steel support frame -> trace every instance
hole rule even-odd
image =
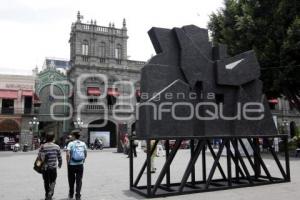
[[[262,185],[289,182],[290,180],[290,172],[288,146],[288,135],[277,135],[275,136],[260,136],[238,137],[220,137],[216,138],[208,137],[152,138],[130,138],[130,145],[133,146],[133,140],[146,140],[147,150],[147,156],[145,161],[136,177],[134,174],[134,163],[133,154],[130,150],[129,174],[130,184],[130,190],[148,198],[163,197],[169,196],[221,190]],[[183,140],[190,140],[190,158],[180,182],[172,183],[170,167],[180,147]],[[156,180],[152,183],[153,177],[151,173],[151,157],[159,141],[165,141],[166,161],[161,169],[157,170],[158,176]],[[268,169],[262,156],[259,147],[259,138],[266,139],[271,154],[281,174],[281,177],[274,177]],[[285,166],[283,166],[272,146],[268,139],[280,138],[284,144],[284,160]],[[215,152],[210,141],[213,139],[221,139],[221,143],[217,152]],[[213,159],[213,166],[209,169],[207,165],[207,154],[210,154]],[[248,142],[254,154],[251,157],[245,145],[245,140]],[[139,185],[141,179],[146,170],[146,185]],[[225,151],[226,165],[220,164],[220,159]],[[196,174],[198,170],[202,172],[200,180],[196,180]],[[213,178],[217,169],[220,173],[222,178]],[[195,162],[201,162],[201,169],[195,169]],[[174,146],[170,148],[170,140],[176,140]],[[241,155],[240,148],[242,148],[244,155]],[[151,146],[151,140],[155,141]]]

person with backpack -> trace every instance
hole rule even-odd
[[[68,171],[69,191],[69,199],[73,199],[74,195],[74,185],[76,181],[76,192],[75,196],[76,200],[80,200],[81,198],[81,194],[82,180],[84,168],[84,163],[87,156],[87,147],[85,143],[79,140],[80,136],[80,131],[78,130],[74,130],[71,134],[74,139],[74,140],[69,143],[67,147],[67,152],[66,157],[68,165]]]
[[[58,167],[61,168],[62,164],[62,159],[60,149],[60,147],[54,143],[54,139],[55,137],[54,133],[51,132],[46,134],[46,143],[42,145],[39,151],[39,155],[38,155],[44,163],[43,168],[42,174],[44,182],[45,194],[45,200],[52,200],[53,195],[56,182],[57,174],[57,160],[58,162]]]

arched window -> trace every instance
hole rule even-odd
[[[99,56],[102,58],[104,58],[106,54],[106,46],[105,42],[101,42],[100,44],[99,51]]]
[[[118,44],[116,49],[115,50],[115,55],[116,59],[121,59],[122,57],[122,46],[119,44]]]
[[[89,47],[88,42],[87,40],[84,40],[82,44],[82,55],[88,55],[89,51]]]

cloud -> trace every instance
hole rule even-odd
[[[43,2],[48,2],[46,1],[41,1],[41,0],[36,2],[31,0],[32,1],[26,1],[11,0],[5,2],[7,3],[3,3],[0,8],[0,21],[6,21],[22,23],[47,23],[56,21],[65,17],[70,14],[66,8],[63,4],[57,4],[53,3],[47,7]]]
[[[147,34],[147,32],[152,26],[169,28],[192,24],[205,28],[208,20],[208,15],[213,11],[217,10],[222,4],[223,0],[213,0],[207,1],[191,0],[187,1],[177,0],[131,0],[127,1],[123,0],[84,0],[2,0],[0,10],[0,23],[1,29],[0,46],[1,44],[0,53],[1,57],[0,62],[0,69],[12,68],[29,69],[29,71],[37,65],[42,66],[45,57],[54,57],[69,58],[69,46],[68,42],[71,24],[76,20],[76,14],[79,9],[84,16],[84,22],[96,19],[98,25],[104,26],[108,26],[109,22],[115,22],[116,27],[121,27],[123,18],[127,18],[128,36],[129,34],[128,47],[128,53],[131,59],[144,61],[149,59],[154,50]]]

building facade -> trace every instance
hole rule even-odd
[[[288,134],[292,139],[297,133],[295,132],[300,131],[300,114],[298,110],[297,112],[297,109],[293,107],[285,97],[280,97],[282,98],[277,98],[269,99],[269,104],[274,120],[278,123],[276,123],[279,133],[286,134]]]
[[[125,18],[121,28],[116,28],[114,24],[111,24],[107,27],[97,25],[95,20],[87,24],[81,21],[82,16],[78,13],[76,22],[72,24],[70,39],[70,68],[67,73],[69,80],[73,85],[73,96],[71,101],[73,106],[73,121],[82,128],[83,138],[88,144],[93,142],[96,137],[100,137],[104,140],[106,147],[121,147],[120,141],[125,134],[131,132],[135,127],[132,107],[139,98],[139,90],[140,70],[146,62],[129,60],[127,58],[127,41],[128,37]]]
[[[15,142],[19,142],[22,144],[26,144],[31,145],[32,139],[32,128],[29,122],[31,121],[34,115],[34,92],[35,78],[34,76],[12,75],[0,75],[0,150],[10,150],[11,144],[12,146]]]
[[[65,137],[69,132],[70,126],[69,128],[70,121],[67,117],[70,111],[67,105],[69,102],[70,85],[66,84],[67,80],[67,77],[65,73],[68,68],[68,61],[52,58],[46,58],[41,72],[37,73],[35,83],[35,88],[36,94],[40,102],[38,110],[38,115],[37,119],[39,123],[38,134],[40,138],[44,138],[45,133],[51,132],[55,134],[55,138],[56,142],[62,145]]]

